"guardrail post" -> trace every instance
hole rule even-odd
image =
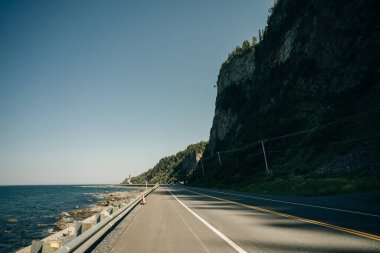
[[[38,240],[33,240],[32,242],[31,249],[30,253],[42,253],[42,249],[43,245],[42,241]]]
[[[61,241],[57,240],[53,240],[51,241],[43,242],[42,253],[51,253],[55,251],[60,248],[61,244],[62,245]]]
[[[82,222],[75,222],[75,233],[76,237],[80,235],[82,232]]]

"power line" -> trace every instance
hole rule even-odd
[[[220,151],[217,152],[222,153],[226,153],[233,152],[245,149],[247,148],[261,143],[261,141],[271,141],[279,139],[286,138],[298,135],[317,130],[323,129],[334,124],[352,119],[354,119],[361,116],[366,116],[379,111],[380,107],[379,107],[374,108],[374,109],[348,116],[334,121],[323,124],[319,126],[314,127],[287,134],[270,138],[266,138],[261,140],[255,141],[249,144],[239,148],[232,149]]]
[[[250,156],[246,156],[236,157],[228,159],[224,159],[222,160],[223,162],[228,161],[242,160],[249,159],[255,157],[259,155],[263,155],[263,152],[256,152],[258,153],[250,154],[248,155]]]
[[[305,149],[316,148],[330,146],[342,144],[354,142],[361,140],[372,138],[380,136],[380,134],[376,134],[378,135],[375,135],[364,137],[359,138],[351,139],[344,141],[335,142],[327,144],[311,146],[298,147],[296,148],[280,150],[270,150],[266,152],[270,153],[276,153],[289,151],[293,151]]]
[[[291,149],[277,150],[270,150],[266,152],[268,153],[278,153],[282,152],[295,151],[305,149],[317,148],[322,147],[337,145],[341,144],[350,143],[362,140],[378,137],[380,136],[380,134],[376,134],[374,135],[363,137],[350,139],[343,141],[335,142],[327,144],[321,145],[309,146],[299,147]],[[237,157],[229,159],[224,159],[222,160],[225,165],[230,165],[238,163],[236,162],[250,161],[254,161],[252,158],[258,155],[263,155],[263,152],[258,152],[253,154],[249,154],[249,156]],[[379,140],[376,141],[368,144],[379,144]]]
[[[260,154],[264,156],[266,166],[266,170],[267,174],[269,173],[268,164],[265,153],[264,142],[266,142],[294,136],[326,128],[340,122],[343,122],[348,120],[359,119],[377,112],[380,110],[380,106],[367,111],[355,114],[323,124],[319,126],[283,135],[256,141],[242,147],[226,150],[215,152],[208,157],[202,157],[201,162],[203,174],[204,175],[203,161],[208,160],[212,158],[217,154],[220,168],[222,166],[220,154],[225,153],[233,152],[243,150],[256,145],[261,144],[263,151],[258,153],[250,154],[244,157],[232,159],[227,159],[222,161],[228,164],[234,162],[247,161],[247,159],[251,159],[252,157]],[[266,152],[271,153],[285,152],[306,149],[322,147],[343,144],[380,136],[380,134],[370,136],[357,138],[337,142],[333,142],[328,144],[320,145],[305,147],[299,147],[291,149],[279,150],[270,150]]]
[[[333,124],[353,118],[360,116],[367,116],[367,114],[375,113],[380,110],[380,106],[378,105],[376,106],[370,110],[351,115],[340,119],[317,126],[306,129],[291,133],[283,135],[270,138],[262,139],[265,140],[273,140],[278,139],[284,137],[290,137],[294,135],[302,134],[302,133],[311,131],[317,128],[323,128],[330,125],[331,124]],[[243,131],[239,131],[239,133],[251,133],[251,130],[245,130]],[[346,105],[357,104],[355,103],[348,103],[350,104],[342,105],[343,106],[348,106]],[[217,139],[215,136],[214,138],[210,138],[210,140]],[[226,152],[224,151],[219,151],[222,152]],[[230,150],[225,150],[228,151]]]
[[[259,144],[259,142],[257,141],[255,142],[254,142],[245,146],[239,148],[228,150],[223,151],[219,151],[219,153],[225,153],[237,151],[248,148],[249,147]]]
[[[323,124],[322,125],[307,129],[292,133],[280,136],[264,139],[266,141],[270,141],[279,139],[293,136],[307,132],[313,131],[317,129],[322,129],[332,125],[336,123],[344,121],[355,118],[359,116],[366,116],[376,112],[380,110],[380,107],[377,107],[377,108],[367,111],[352,115],[330,122]]]

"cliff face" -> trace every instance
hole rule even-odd
[[[257,177],[267,176],[261,144],[255,141],[265,140],[270,175],[274,177],[301,176],[315,174],[354,173],[379,175],[380,91],[380,26],[377,12],[380,8],[380,2],[375,0],[343,1],[321,1],[283,0],[276,3],[268,20],[268,24],[263,33],[263,39],[256,45],[234,56],[222,65],[217,82],[217,93],[215,113],[208,146],[204,155],[206,176],[202,176],[199,167],[197,174],[192,178],[193,182],[213,181],[230,184],[245,182]]]
[[[217,83],[217,97],[215,113],[213,124],[210,135],[209,150],[215,150],[216,140],[223,140],[228,132],[237,127],[238,121],[238,116],[237,112],[242,105],[247,99],[246,95],[249,90],[247,85],[244,84],[251,82],[252,77],[255,69],[254,56],[254,51],[250,50],[243,55],[234,57],[230,63],[223,67],[223,68],[220,72]]]

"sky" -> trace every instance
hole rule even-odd
[[[190,144],[204,140],[208,140],[214,112],[216,93],[215,86],[220,66],[234,47],[258,34],[258,30],[265,27],[269,9],[274,2],[270,0],[248,0],[140,1],[90,1],[78,0],[37,1],[1,0],[0,5],[0,185],[27,184],[78,184],[119,183],[130,174],[137,175],[154,166],[160,159],[184,149]]]

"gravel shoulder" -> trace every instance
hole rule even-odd
[[[113,247],[114,247],[115,243],[119,238],[122,233],[136,217],[137,214],[142,206],[138,205],[112,230],[107,235],[91,252],[96,253],[100,253],[111,252]]]

